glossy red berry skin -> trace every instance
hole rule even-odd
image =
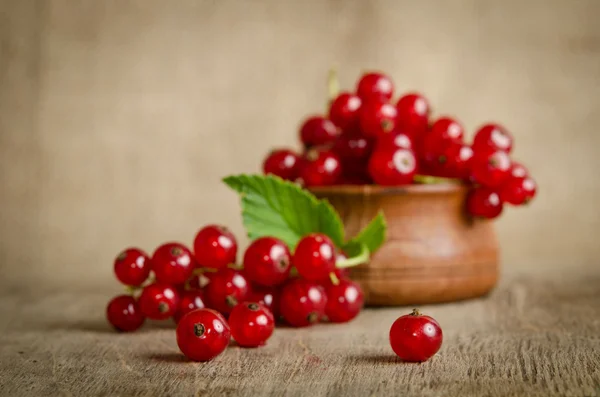
[[[413,151],[406,149],[394,148],[392,149],[384,149],[374,151],[369,161],[368,169],[371,177],[376,184],[387,186],[394,186],[411,184],[416,173],[417,169],[417,162]]]
[[[205,268],[220,269],[236,262],[237,252],[237,242],[234,236],[227,227],[216,225],[208,225],[201,229],[197,234],[194,241],[194,253],[199,266]]]
[[[175,315],[179,304],[179,295],[176,289],[168,285],[160,284],[155,283],[145,287],[142,292],[139,298],[139,304],[142,314],[148,318],[155,320],[165,320]]]
[[[367,183],[369,179],[367,169],[368,160],[372,152],[373,146],[373,140],[369,139],[358,133],[351,133],[347,132],[338,138],[333,146],[332,151],[337,154],[340,160],[342,169],[342,176],[338,181],[339,184],[352,184],[355,180],[357,185]]]
[[[178,347],[187,358],[194,361],[204,362],[211,360],[222,353],[230,343],[231,333],[229,325],[223,316],[217,312],[207,308],[192,311],[182,317],[178,324],[176,331],[176,335]]]
[[[381,73],[372,72],[363,75],[360,79],[357,85],[357,94],[364,102],[377,101],[388,101],[392,98],[394,90],[394,85],[390,77]]]
[[[503,151],[507,153],[511,152],[513,144],[513,137],[505,128],[497,124],[487,124],[483,126],[476,132],[473,143],[473,147],[476,152],[485,151]]]
[[[154,271],[157,282],[163,284],[179,285],[185,283],[191,276],[196,265],[194,260],[193,255],[189,249],[180,243],[167,243],[158,247],[153,254],[152,259],[152,270]]]
[[[193,310],[205,308],[206,306],[204,302],[204,296],[202,290],[189,290],[184,292],[180,295],[180,299],[177,310],[174,317],[174,321],[178,323],[183,316]]]
[[[250,287],[246,278],[239,271],[229,268],[223,268],[213,275],[209,283],[206,288],[205,294],[209,307],[216,310],[225,315],[229,314],[233,308],[239,303],[247,300],[250,292]]]
[[[504,183],[508,178],[511,167],[511,160],[507,153],[502,151],[488,152],[479,152],[474,149],[474,155],[471,161],[471,173],[474,180],[481,185],[489,187],[498,187]]]
[[[330,284],[326,286],[327,303],[325,313],[329,321],[338,323],[350,321],[357,316],[364,306],[364,297],[362,289],[356,282],[344,279],[340,279],[338,285]]]
[[[262,237],[253,241],[247,249],[244,256],[244,274],[248,280],[256,284],[267,287],[275,286],[284,282],[288,277],[291,267],[291,255],[287,246],[284,242],[276,238],[270,237]]]
[[[312,233],[302,238],[296,248],[293,257],[292,262],[301,277],[307,280],[316,281],[327,279],[334,270],[336,261],[336,252],[334,244],[328,236],[318,233]]]
[[[375,150],[379,150],[392,149],[396,148],[413,150],[414,148],[412,140],[409,136],[405,134],[400,132],[395,131],[391,133],[378,138],[375,145]]]
[[[360,123],[361,129],[366,136],[372,138],[378,138],[390,133],[394,130],[398,113],[396,107],[386,102],[368,102],[362,106],[360,117]]]
[[[248,297],[247,301],[252,302],[257,302],[262,304],[270,310],[273,315],[277,318],[279,315],[280,288],[266,288],[258,286],[253,285],[250,293]]]
[[[419,94],[415,93],[411,93],[404,96],[399,99],[396,106],[398,115],[396,125],[399,130],[404,132],[413,137],[425,132],[428,129],[430,108],[429,103],[426,98]]]
[[[336,125],[343,130],[346,130],[352,128],[356,128],[359,124],[359,116],[362,105],[362,101],[358,96],[347,92],[343,92],[336,97],[331,104],[329,112],[329,119]]]
[[[305,120],[300,129],[300,139],[304,146],[308,148],[315,146],[319,146],[331,144],[336,140],[340,133],[336,125],[330,120],[321,116],[312,116]]]
[[[323,287],[313,282],[300,278],[289,280],[282,289],[280,303],[280,312],[284,320],[290,325],[294,327],[304,327],[312,325],[319,322],[324,317],[327,300],[325,291]]]
[[[474,153],[471,147],[457,141],[450,141],[442,150],[441,154],[438,158],[439,169],[441,170],[441,176],[452,178],[468,179],[470,175],[471,163],[473,159]]]
[[[513,160],[512,162],[511,160],[511,168],[509,172],[511,178],[525,178],[529,176],[529,172],[527,168],[525,166],[520,163]]]
[[[231,329],[231,334],[235,341],[242,347],[256,347],[264,345],[273,333],[275,326],[275,320],[273,315],[269,309],[261,303],[255,302],[243,302],[234,307],[229,317],[229,322]]]
[[[492,219],[497,217],[502,213],[503,207],[503,203],[500,196],[496,191],[486,187],[481,186],[473,189],[469,192],[466,201],[468,213],[474,217]]]
[[[293,181],[298,178],[300,170],[301,160],[299,156],[291,150],[283,149],[277,149],[269,153],[263,163],[263,174],[272,174],[280,177],[283,179]]]
[[[392,325],[390,329],[389,336],[390,343],[393,350],[402,360],[409,362],[422,362],[426,361],[438,352],[442,344],[443,338],[442,330],[438,322],[429,316],[422,315],[415,310],[411,314],[405,315],[398,318]]]
[[[122,284],[132,286],[138,286],[148,279],[151,269],[151,261],[147,254],[142,250],[135,248],[128,248],[120,253],[114,261],[114,272],[117,278]]]
[[[435,121],[431,127],[429,134],[437,135],[441,140],[450,141],[458,141],[462,142],[464,134],[464,129],[462,125],[457,121],[452,118],[448,117],[441,117]]]
[[[126,295],[121,295],[112,299],[109,303],[106,310],[106,316],[108,321],[116,330],[124,332],[131,332],[137,330],[143,325],[145,318],[141,312],[138,304],[132,296]]]
[[[499,193],[502,200],[513,205],[522,205],[528,203],[535,195],[537,190],[537,186],[534,180],[530,177],[512,177],[502,186]]]
[[[305,186],[326,186],[335,185],[341,177],[342,173],[342,166],[339,158],[333,151],[312,149],[306,154],[301,171],[301,178]]]

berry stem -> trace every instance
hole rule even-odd
[[[340,283],[340,281],[336,274],[333,272],[331,272],[329,276],[331,281],[333,285],[339,285]]]
[[[332,67],[329,71],[328,75],[327,84],[328,93],[327,112],[329,109],[330,102],[334,100],[339,94],[339,81],[336,68]]]
[[[368,262],[370,254],[368,247],[364,244],[360,244],[360,252],[356,255],[346,259],[341,259],[336,262],[336,268],[347,268],[356,266]]]
[[[433,176],[429,175],[415,175],[413,179],[414,182],[420,184],[432,184],[453,183],[460,183],[459,179]]]

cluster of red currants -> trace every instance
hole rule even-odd
[[[119,331],[134,331],[141,327],[146,319],[163,320],[173,318],[177,325],[177,341],[182,352],[192,360],[205,361],[212,359],[226,348],[231,336],[241,347],[255,347],[264,344],[271,335],[277,318],[294,327],[308,326],[321,321],[346,322],[354,318],[361,310],[364,304],[363,293],[358,284],[348,279],[343,270],[336,268],[336,261],[343,255],[326,235],[315,233],[302,237],[293,254],[284,242],[271,236],[255,239],[244,252],[243,266],[236,266],[238,245],[234,235],[224,226],[210,225],[201,229],[195,237],[192,251],[181,243],[166,243],[157,248],[151,257],[138,248],[125,249],[115,260],[114,272],[118,280],[127,287],[132,293],[118,296],[111,300],[107,308],[107,320]]]
[[[473,187],[466,203],[470,214],[477,217],[495,218],[502,212],[503,204],[521,205],[531,200],[536,195],[536,185],[525,167],[508,157],[513,145],[513,138],[502,126],[492,123],[483,126],[477,130],[472,145],[465,144],[463,126],[454,118],[442,117],[432,121],[429,102],[422,94],[408,93],[393,103],[394,85],[389,77],[380,73],[367,73],[360,78],[355,92],[342,92],[331,102],[328,116],[315,115],[306,119],[299,130],[304,152],[300,154],[288,149],[278,149],[271,152],[263,162],[263,173],[277,175],[284,179],[296,181],[306,187],[355,184],[374,184],[392,186],[411,184],[422,175],[459,179]]]

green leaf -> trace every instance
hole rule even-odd
[[[240,175],[224,177],[223,181],[231,188],[239,193],[241,197],[242,214],[243,222],[249,238],[253,240],[260,237],[271,236],[281,239],[293,250],[300,238],[309,233],[320,232],[330,237],[336,246],[341,247],[344,242],[344,230],[342,222],[338,214],[326,200],[319,200],[313,195],[296,184],[272,175]]]
[[[362,229],[358,235],[351,239],[347,245],[352,246],[358,244],[364,244],[370,253],[374,253],[385,242],[386,238],[387,227],[383,213],[380,211],[374,219],[366,226]]]

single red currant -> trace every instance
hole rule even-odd
[[[243,302],[234,307],[229,317],[229,321],[232,336],[239,345],[243,347],[257,347],[266,344],[266,342],[271,336],[275,327],[275,322],[274,317],[270,310],[262,304],[255,302]]]
[[[337,139],[332,149],[333,152],[337,154],[340,160],[343,176],[338,180],[338,184],[362,184],[369,183],[369,178],[367,170],[368,160],[371,154],[373,145],[372,140],[366,138],[358,133],[354,133],[346,132]]]
[[[513,143],[513,139],[509,132],[503,127],[497,124],[487,124],[483,126],[476,132],[473,143],[473,147],[476,152],[487,151],[497,151],[499,150],[508,153],[512,150]]]
[[[362,105],[361,99],[356,95],[345,92],[342,92],[331,104],[329,114],[329,119],[335,124],[343,130],[356,127],[359,123],[359,111]]]
[[[375,145],[375,150],[381,150],[398,148],[405,149],[413,150],[413,144],[411,138],[407,135],[401,132],[396,131],[378,138]]]
[[[469,146],[457,141],[450,141],[443,150],[441,155],[438,158],[438,162],[442,171],[442,176],[454,178],[468,179],[470,175],[471,163],[474,154],[472,149]]]
[[[377,150],[373,152],[368,165],[369,174],[376,184],[390,186],[411,184],[417,169],[417,162],[413,152],[411,150],[396,148],[391,149]]]
[[[289,281],[283,288],[281,293],[280,308],[281,315],[288,324],[294,327],[303,327],[312,325],[318,322],[324,316],[327,298],[323,287],[315,283],[300,278],[296,278]]]
[[[298,244],[295,250],[292,261],[301,277],[308,280],[315,281],[323,280],[329,277],[330,273],[334,271],[336,259],[336,252],[335,247],[330,238],[323,234],[317,233],[313,233],[302,238]]]
[[[263,163],[263,174],[272,174],[280,177],[283,179],[293,181],[298,178],[300,170],[300,158],[297,154],[290,150],[284,149],[272,150]]]
[[[279,289],[271,288],[266,288],[258,286],[252,286],[251,291],[249,295],[247,300],[250,302],[257,302],[262,304],[269,309],[274,316],[278,318],[279,312],[279,297],[280,293]]]
[[[262,286],[275,286],[284,282],[288,277],[291,267],[291,255],[288,248],[284,242],[276,238],[270,237],[264,237],[255,239],[247,249],[244,256],[244,275],[251,281]]]
[[[151,266],[150,259],[144,251],[136,248],[128,248],[120,253],[114,261],[114,272],[117,278],[122,284],[132,286],[140,286],[148,277],[151,270]]]
[[[178,324],[176,331],[177,344],[182,353],[190,360],[203,362],[211,360],[223,352],[229,344],[231,333],[229,325],[223,316],[214,310],[208,309],[199,309],[190,312],[182,317]]]
[[[344,279],[340,279],[337,285],[331,284],[326,287],[327,303],[325,313],[329,321],[334,322],[347,322],[355,318],[362,309],[364,305],[364,296],[361,287],[355,282]]]
[[[239,303],[244,301],[248,298],[250,291],[249,285],[245,277],[239,271],[229,268],[223,268],[213,275],[209,283],[206,288],[206,296],[209,306],[223,314],[227,314]]]
[[[397,109],[393,105],[386,102],[369,102],[362,106],[360,117],[360,123],[362,131],[367,137],[376,138],[386,135],[394,130],[398,113]]]
[[[442,344],[443,338],[442,330],[438,322],[429,316],[422,315],[415,309],[411,314],[405,315],[398,318],[393,324],[390,329],[389,338],[392,349],[402,360],[409,362],[422,362],[426,361],[438,352]]]
[[[472,189],[469,193],[466,200],[467,206],[467,210],[472,216],[491,219],[497,217],[502,213],[503,207],[503,203],[498,193],[494,190],[483,186]]]
[[[525,178],[529,176],[529,172],[527,168],[523,165],[520,163],[513,160],[513,161],[510,162],[512,163],[511,168],[509,172],[512,178]]]
[[[164,320],[174,315],[177,310],[179,302],[179,296],[177,290],[171,286],[159,284],[151,284],[143,289],[139,299],[139,303],[142,314],[151,319],[156,320]]]
[[[309,148],[315,146],[327,145],[333,143],[339,135],[339,130],[333,122],[321,116],[312,116],[305,120],[300,129],[300,138],[305,147]]]
[[[180,243],[167,243],[158,247],[155,251],[152,257],[152,270],[154,271],[157,282],[163,284],[179,285],[185,283],[191,276],[196,265],[193,259],[193,256],[190,250]]]
[[[474,149],[474,155],[471,164],[471,173],[474,180],[480,184],[489,187],[499,187],[502,183],[506,181],[509,176],[509,172],[511,168],[511,161],[507,153],[502,151],[488,152],[479,152]]]
[[[440,137],[440,139],[450,141],[462,141],[464,133],[464,129],[462,125],[457,121],[449,117],[441,117],[434,122],[429,133]]]
[[[127,332],[135,331],[143,325],[145,318],[141,312],[138,304],[132,296],[126,295],[121,295],[112,299],[109,303],[106,310],[106,315],[109,322],[116,330]]]
[[[226,227],[217,225],[208,225],[201,229],[197,234],[194,241],[194,252],[198,263],[200,267],[219,269],[235,263],[237,254],[237,242],[233,234]]]
[[[380,73],[367,73],[361,77],[357,85],[357,94],[364,102],[377,101],[390,101],[393,95],[394,87],[391,78],[384,74]]]
[[[331,151],[327,150],[310,149],[306,154],[301,171],[301,178],[303,181],[305,186],[322,186],[333,185],[337,183],[341,176],[342,170],[339,157]]]
[[[178,323],[183,316],[191,311],[198,309],[201,309],[205,307],[203,292],[199,290],[189,290],[182,293],[181,296],[176,313],[175,312],[174,320]]]
[[[535,195],[537,190],[537,186],[534,180],[529,177],[512,177],[500,188],[500,196],[502,200],[513,205],[520,205],[528,203]]]
[[[426,98],[421,95],[416,93],[408,94],[400,98],[396,105],[398,113],[396,125],[399,130],[407,133],[413,137],[426,131],[428,127],[430,108],[429,104]]]

